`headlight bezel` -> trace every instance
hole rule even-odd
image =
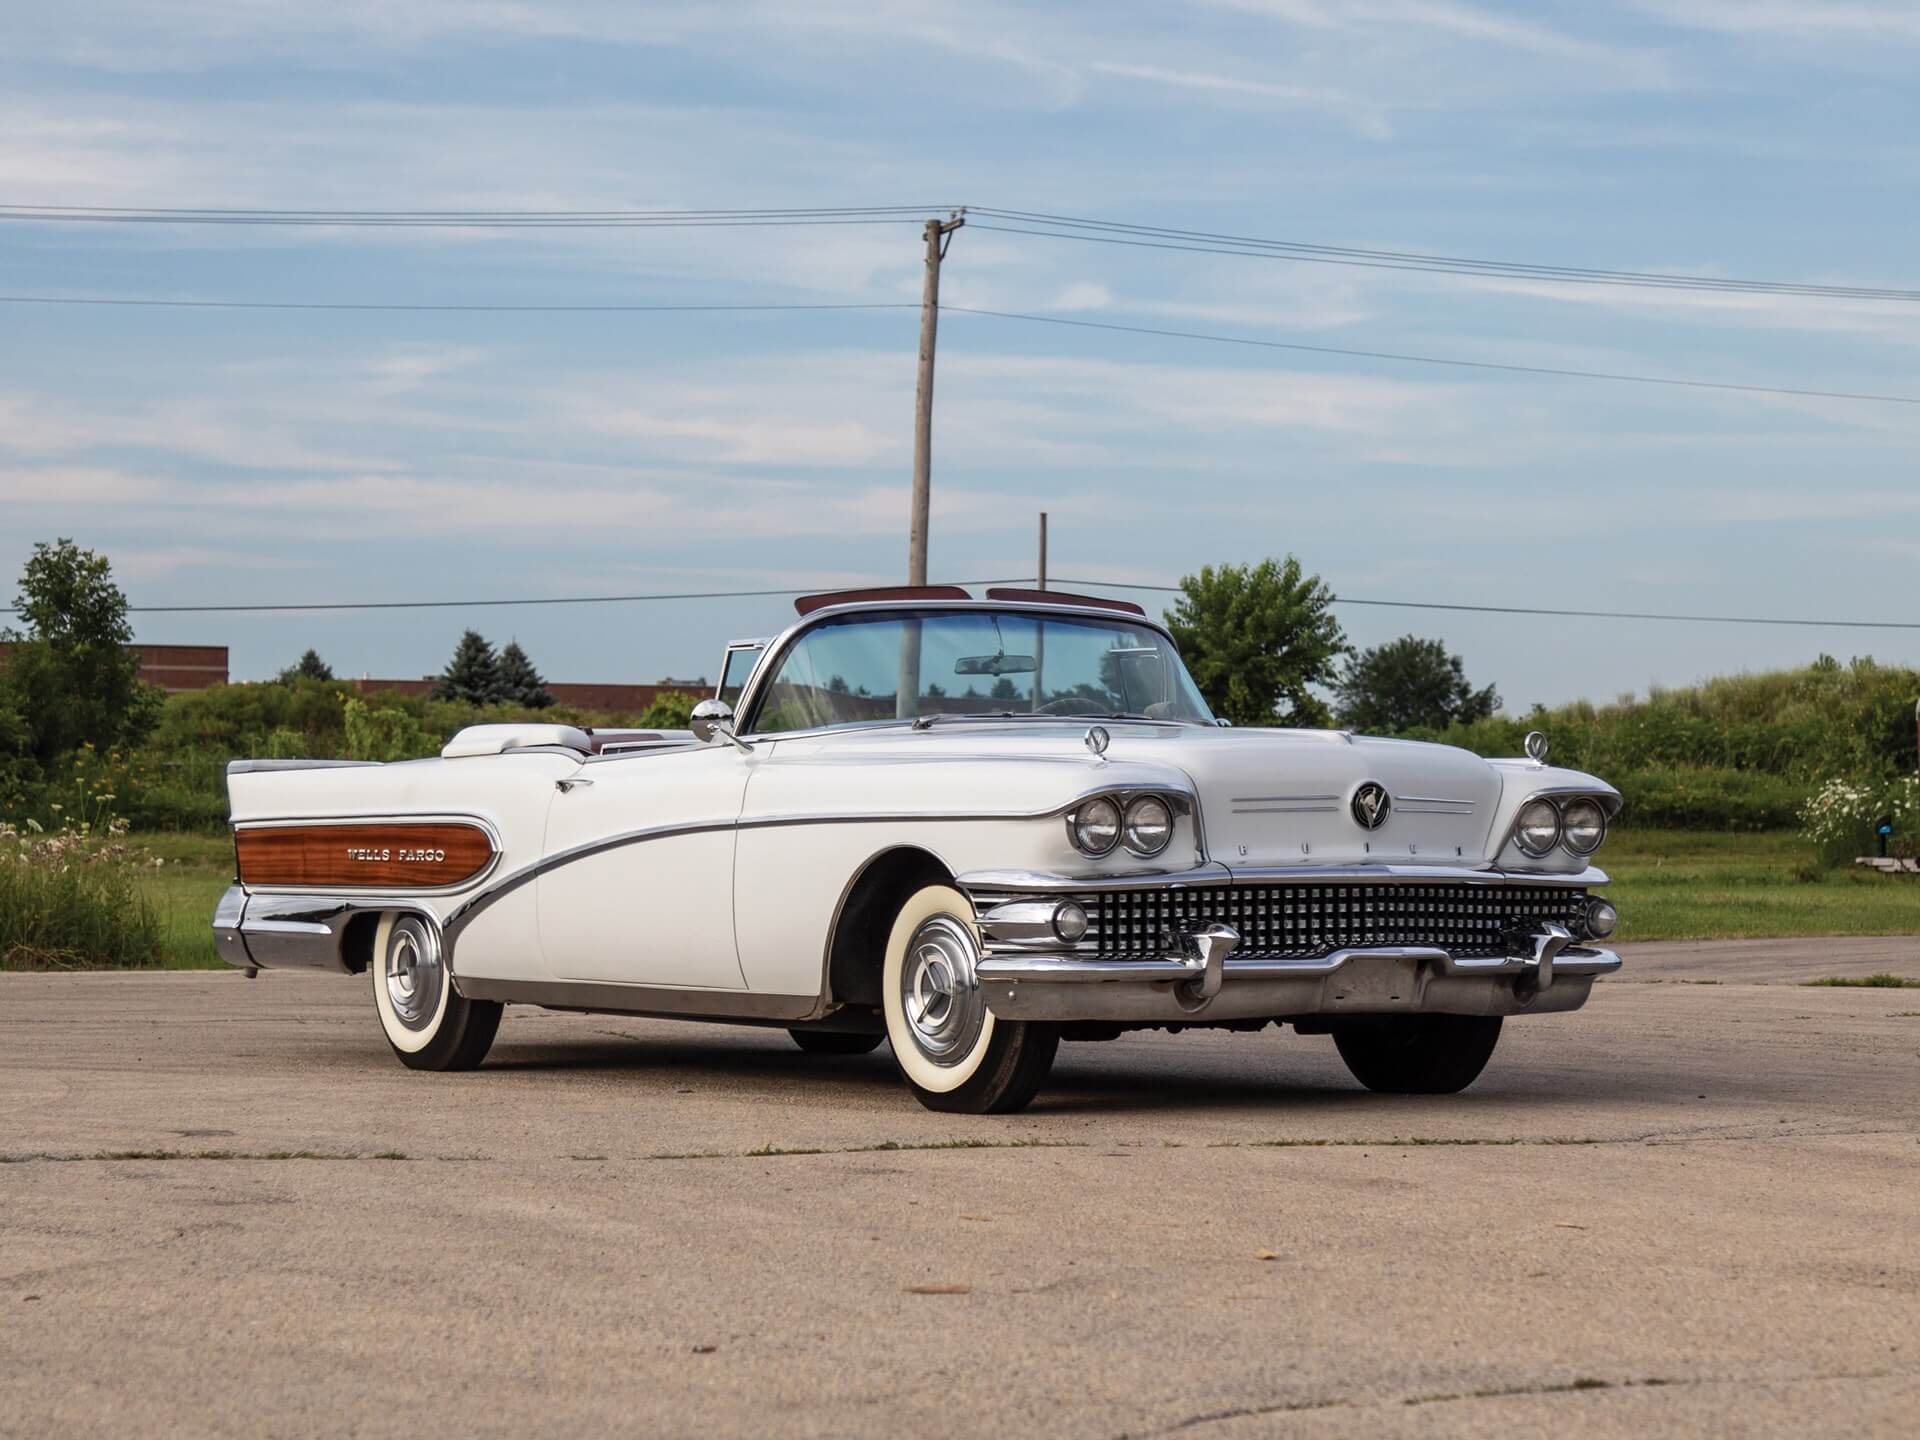
[[[1124,857],[1148,862],[1166,855],[1180,838],[1183,824],[1189,826],[1197,854],[1204,846],[1197,798],[1189,791],[1166,785],[1144,784],[1088,792],[1057,812],[1063,819],[1070,847],[1082,857],[1099,860]],[[1091,810],[1098,822],[1110,813],[1118,823],[1112,842],[1104,845],[1086,840],[1086,820]],[[1155,815],[1164,816],[1164,838],[1153,843]]]
[[[1506,829],[1501,851],[1514,849],[1531,862],[1546,862],[1559,853],[1584,863],[1597,853],[1611,833],[1612,822],[1621,807],[1620,796],[1611,792],[1568,787],[1534,792],[1523,799]],[[1556,828],[1552,844],[1538,849],[1524,837],[1523,820],[1538,806],[1551,807]],[[1585,848],[1569,840],[1568,813],[1581,806],[1590,806],[1598,816],[1598,832],[1591,845]]]

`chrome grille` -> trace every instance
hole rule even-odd
[[[1505,954],[1505,933],[1551,920],[1575,929],[1587,892],[1576,887],[1411,883],[1254,885],[1078,893],[1072,896],[1085,907],[1092,923],[1078,951],[1120,957],[1155,957],[1169,952],[1180,935],[1213,923],[1231,924],[1243,937],[1235,957],[1315,958],[1343,948],[1378,946],[1434,946],[1465,957]]]

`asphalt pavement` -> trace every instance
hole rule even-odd
[[[936,1116],[912,1102],[884,1050],[855,1060],[804,1057],[780,1031],[510,1010],[489,1064],[469,1076],[423,1075],[398,1066],[379,1033],[366,980],[280,974],[0,975],[0,1435],[998,1436],[1911,1435],[1920,1430],[1920,990],[1805,987],[1805,978],[1886,970],[1920,980],[1920,940],[1818,940],[1635,947],[1582,1013],[1511,1022],[1486,1076],[1460,1097],[1394,1098],[1360,1091],[1321,1036],[1195,1033],[1063,1046],[1053,1083],[1030,1112],[1006,1119]]]

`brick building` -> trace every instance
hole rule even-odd
[[[135,644],[128,646],[140,656],[139,679],[171,693],[191,692],[230,683],[229,650],[226,646]],[[670,678],[647,684],[549,682],[546,687],[558,703],[583,709],[634,715],[647,709],[661,694],[676,691],[702,697],[711,693],[712,685],[705,678],[686,680]],[[416,679],[356,679],[351,682],[362,692],[393,691],[421,697],[431,692],[438,677],[429,676]],[[0,664],[4,663],[9,646],[0,642]]]
[[[169,693],[193,691],[229,683],[229,651],[227,646],[198,646],[134,644],[126,647],[140,656],[139,677],[141,681],[158,686]],[[4,662],[9,645],[0,642],[0,663]]]

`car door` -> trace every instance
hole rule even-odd
[[[745,984],[736,949],[732,896],[736,827],[754,757],[727,744],[645,752],[587,761],[558,784],[548,812],[544,870],[536,882],[539,935],[548,971],[557,979],[696,988],[741,989]]]

